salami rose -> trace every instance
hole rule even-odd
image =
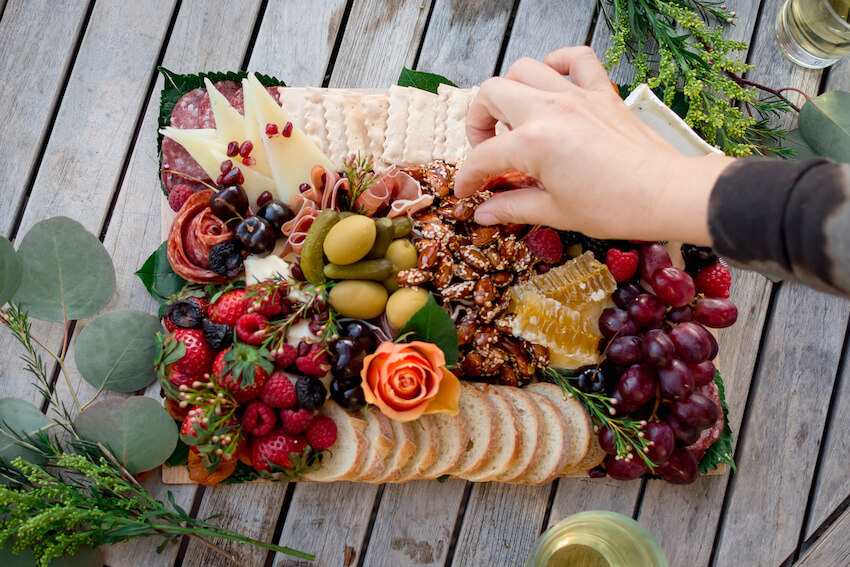
[[[212,246],[233,239],[232,231],[217,217],[210,211],[209,202],[213,190],[204,190],[191,195],[181,209],[172,225],[167,244],[167,257],[175,273],[187,280],[197,283],[227,283],[231,278],[217,274],[209,269],[209,253]]]

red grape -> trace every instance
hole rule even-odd
[[[710,383],[714,380],[716,370],[714,364],[708,360],[698,364],[688,364],[688,367],[694,380],[694,383],[697,387],[706,385]]]
[[[708,297],[702,297],[695,302],[694,319],[706,326],[714,328],[723,328],[731,326],[737,319],[738,313],[737,308],[733,302],[727,299]]]
[[[637,324],[629,318],[628,313],[622,309],[614,308],[605,308],[599,318],[599,325],[600,331],[604,337],[610,339],[618,335],[633,335],[637,333],[638,329]]]
[[[660,328],[663,324],[666,308],[663,302],[655,296],[651,294],[642,294],[636,298],[629,304],[628,313],[631,319],[640,327],[646,329]]]
[[[654,329],[647,332],[642,339],[641,349],[644,360],[656,367],[665,367],[669,366],[675,356],[675,348],[671,340],[663,330]]]
[[[688,427],[680,423],[676,417],[671,414],[665,420],[665,421],[671,429],[676,439],[682,442],[682,444],[686,446],[694,443],[699,439],[701,432],[697,429]]]
[[[691,321],[693,320],[693,309],[689,306],[684,306],[673,308],[667,313],[667,319],[675,324]]]
[[[688,399],[679,401],[674,404],[673,413],[680,423],[685,426],[701,430],[705,429],[716,423],[719,416],[719,411],[716,404],[707,397],[698,392],[693,392]]]
[[[670,483],[682,485],[692,483],[697,479],[699,470],[698,464],[692,453],[686,449],[681,447],[675,449],[670,457],[664,464],[659,466],[657,471],[661,478]]]
[[[694,297],[696,292],[694,282],[690,275],[678,268],[672,267],[664,267],[656,270],[651,277],[651,283],[655,294],[667,304],[673,307],[681,307],[687,305]]]
[[[651,243],[641,246],[639,266],[641,276],[645,281],[650,281],[653,274],[657,269],[672,266],[672,262],[666,249],[661,243]]]
[[[607,427],[600,429],[598,436],[598,440],[601,448],[609,455],[616,455],[617,451],[613,433]]]
[[[656,393],[656,377],[650,366],[645,364],[636,364],[629,367],[622,375],[619,384],[615,393],[619,392],[620,396],[627,405],[639,407],[650,401]]]
[[[616,290],[612,294],[612,298],[615,304],[625,310],[630,302],[639,295],[646,293],[646,292],[642,287],[635,283],[627,283],[623,284],[619,284]]]
[[[692,322],[686,322],[679,325],[669,333],[669,335],[675,347],[677,354],[686,362],[693,364],[697,364],[709,359],[712,351],[712,342],[713,338],[709,332],[699,324]]]
[[[694,387],[694,381],[686,364],[681,359],[673,359],[668,367],[658,369],[657,373],[659,381],[661,394],[666,398],[673,400],[677,400],[686,399],[691,393]]]
[[[649,471],[645,463],[639,456],[635,455],[630,459],[618,459],[614,456],[608,455],[604,462],[608,475],[616,480],[632,480],[640,477]]]
[[[611,396],[611,404],[615,412],[614,415],[618,417],[622,417],[636,411],[638,407],[628,403],[623,399],[622,394],[617,388]]]
[[[643,354],[641,344],[641,338],[632,335],[617,337],[611,341],[607,348],[606,355],[609,361],[619,365],[628,365],[640,362],[643,358]]]
[[[673,432],[668,424],[656,422],[651,422],[647,424],[645,431],[645,438],[651,443],[646,453],[647,457],[656,465],[662,464],[668,460],[674,449],[675,445],[675,440]]]

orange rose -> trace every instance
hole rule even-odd
[[[458,378],[445,368],[445,357],[441,349],[430,343],[415,341],[410,343],[397,344],[390,342],[383,342],[374,353],[365,357],[361,377],[366,402],[376,405],[386,416],[398,421],[412,421],[427,413],[445,413],[456,416],[460,389]]]

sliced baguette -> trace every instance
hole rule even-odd
[[[557,477],[564,467],[568,456],[567,448],[570,443],[570,434],[555,404],[545,397],[526,388],[526,393],[540,409],[543,416],[543,440],[536,459],[522,475],[515,478],[513,482],[521,484],[534,485],[544,484]]]
[[[395,420],[390,419],[394,434],[395,440],[395,444],[392,452],[385,458],[384,463],[385,468],[380,474],[370,478],[364,478],[363,481],[377,484],[397,481],[401,476],[402,467],[407,463],[415,451],[416,447],[413,428],[410,423],[399,422]]]
[[[365,436],[369,445],[363,468],[356,472],[352,480],[357,481],[367,478],[375,478],[385,471],[384,460],[392,450],[395,443],[394,432],[390,421],[377,407],[369,406],[363,409],[366,423]]]
[[[349,479],[358,471],[362,470],[368,451],[368,442],[364,434],[366,423],[358,414],[349,413],[331,400],[327,400],[323,405],[319,413],[331,418],[337,425],[337,439],[325,455],[320,468],[304,476],[304,479],[309,481],[326,482]]]
[[[439,438],[437,428],[430,415],[423,415],[417,420],[410,422],[415,437],[416,449],[406,464],[402,467],[400,477],[394,482],[404,482],[420,477],[423,470],[431,466],[435,461],[439,453]]]
[[[505,396],[501,394],[503,387],[484,385],[475,385],[488,399],[496,411],[496,418],[494,424],[496,435],[494,446],[490,457],[483,467],[477,472],[466,476],[469,481],[482,482],[493,480],[513,466],[519,457],[522,447],[522,436],[520,432],[521,425],[516,412]]]
[[[544,419],[542,411],[529,394],[522,389],[513,387],[500,387],[499,391],[511,405],[516,413],[519,423],[519,431],[522,438],[520,454],[515,464],[493,479],[500,482],[511,482],[525,474],[527,470],[531,468],[537,459],[541,448],[544,444]]]
[[[594,434],[591,441],[591,446],[587,456],[574,466],[566,466],[559,476],[573,476],[579,473],[586,472],[592,468],[597,466],[602,463],[606,455],[605,451],[600,447],[598,440],[598,436]]]
[[[465,416],[461,414],[453,416],[440,413],[429,416],[437,432],[439,452],[434,462],[429,467],[423,467],[419,478],[426,479],[435,479],[445,474],[456,467],[465,454],[469,438],[469,429],[468,422]]]
[[[570,433],[570,444],[568,448],[568,455],[565,467],[573,467],[583,460],[590,450],[591,442],[594,435],[592,423],[587,412],[581,404],[571,396],[566,398],[561,388],[554,384],[540,382],[526,386],[526,390],[538,393],[546,397],[556,405]]]
[[[463,456],[457,465],[445,472],[453,477],[466,478],[479,472],[491,458],[494,450],[497,433],[496,422],[498,418],[494,406],[490,402],[487,396],[473,386],[462,384],[458,404],[459,414],[466,416],[470,432]]]

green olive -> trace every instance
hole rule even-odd
[[[399,288],[389,298],[386,304],[386,311],[387,319],[391,325],[397,329],[401,329],[410,319],[416,312],[424,306],[428,299],[428,292],[423,289],[415,287]]]
[[[363,319],[370,319],[380,316],[384,311],[388,297],[387,290],[379,283],[373,281],[357,280],[344,280],[333,286],[329,293],[329,304],[342,316]]]
[[[408,239],[402,238],[391,242],[386,252],[385,257],[390,260],[400,270],[405,270],[415,268],[418,262],[418,254],[413,244]]]
[[[377,233],[375,223],[371,218],[361,215],[352,215],[341,220],[333,226],[327,234],[323,242],[323,250],[330,263],[340,265],[352,264],[363,258],[374,245]]]

